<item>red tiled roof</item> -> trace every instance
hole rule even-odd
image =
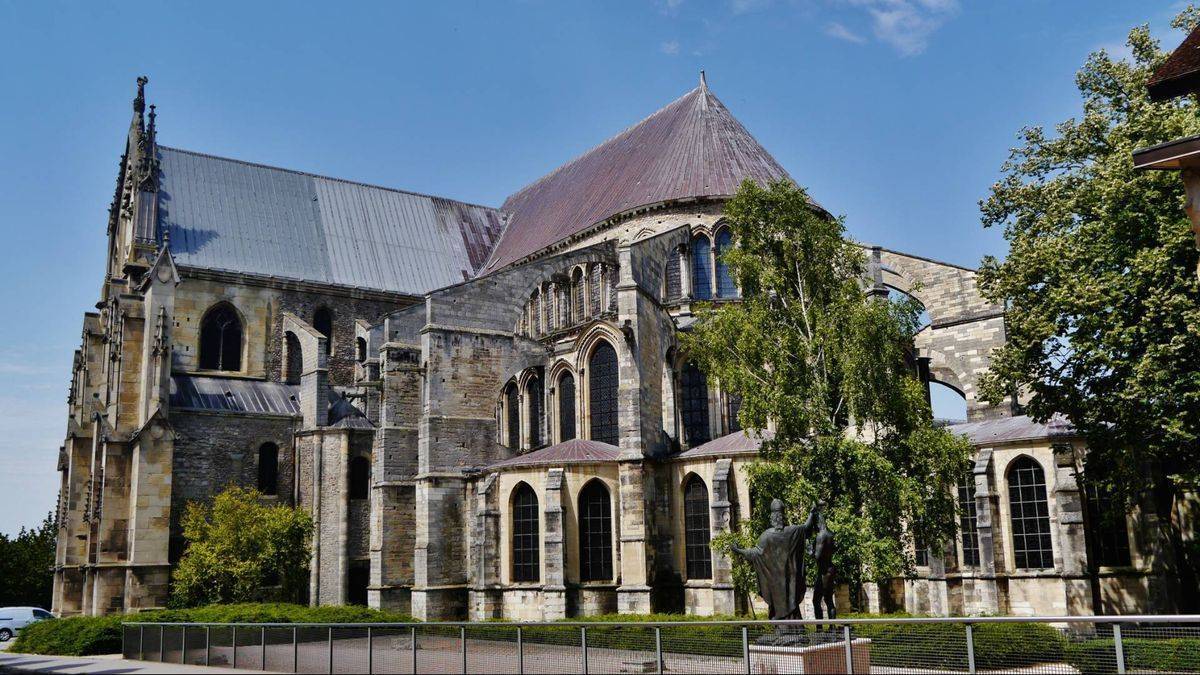
[[[584,464],[616,461],[620,453],[619,447],[592,440],[572,439],[528,453],[497,462],[487,467],[488,470],[494,469],[541,465]]]
[[[774,432],[767,430],[759,437],[744,430],[732,433],[679,453],[674,458],[683,459],[740,454],[757,454],[763,442],[774,437]]]
[[[1200,27],[1196,27],[1184,41],[1153,74],[1147,84],[1148,91],[1152,100],[1161,101],[1200,91]]]
[[[791,177],[730,113],[704,83],[646,119],[512,195],[501,208],[511,214],[509,224],[480,274],[500,269],[614,215],[639,207],[676,199],[732,195],[744,178],[762,183]]]

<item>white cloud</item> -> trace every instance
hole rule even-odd
[[[678,41],[672,40],[664,42],[660,45],[660,51],[665,54],[673,56],[678,54],[680,50],[680,45]]]
[[[835,21],[827,24],[824,30],[825,34],[834,38],[858,44],[862,44],[866,42],[866,38],[852,31],[840,23]]]
[[[921,53],[927,48],[930,37],[960,9],[958,0],[846,0],[846,4],[865,10],[871,18],[872,32],[877,39],[891,46],[904,56],[913,56]]]

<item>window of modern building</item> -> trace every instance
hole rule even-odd
[[[284,379],[287,384],[297,385],[301,383],[301,379],[303,371],[303,358],[302,349],[298,338],[293,332],[289,331],[285,333],[285,370]]]
[[[514,492],[512,502],[512,581],[517,582],[537,582],[540,577],[539,547],[540,549],[538,499],[533,489],[527,483],[521,483]]]
[[[683,365],[680,376],[682,393],[681,412],[686,441],[691,448],[711,440],[709,420],[708,393],[706,376],[697,366],[689,362]]]
[[[1054,566],[1047,496],[1044,472],[1039,463],[1025,455],[1014,462],[1008,471],[1009,501],[1015,567],[1021,569],[1048,569]]]
[[[333,344],[333,315],[332,311],[325,307],[321,307],[314,312],[313,327],[326,338],[325,349],[326,355],[332,354]]]
[[[201,321],[199,364],[201,369],[225,371],[241,371],[241,365],[243,326],[235,310],[227,304],[223,303],[211,309]]]
[[[371,472],[370,459],[364,456],[356,456],[350,460],[349,469],[349,499],[368,499],[371,480]]]
[[[724,254],[732,247],[732,234],[728,228],[724,228],[717,234],[715,251],[716,255],[716,266],[717,296],[723,298],[737,297],[737,288],[732,278],[728,264],[723,260]]]
[[[976,495],[975,479],[972,471],[974,466],[969,464],[958,485],[959,524],[962,556],[962,564],[966,566],[978,566],[980,562],[980,554],[978,537]]]
[[[708,238],[703,235],[697,235],[692,239],[691,246],[692,268],[692,294],[695,299],[706,300],[713,298],[712,277],[713,270],[711,252],[711,246]]]
[[[258,491],[264,495],[273,496],[278,494],[278,445],[269,442],[261,445],[258,451],[258,478],[257,483]]]
[[[708,492],[704,481],[694,474],[687,480],[684,491],[685,549],[686,574],[688,579],[708,579],[712,578],[711,561],[711,541],[712,535],[710,529]]]
[[[504,413],[506,425],[507,446],[513,449],[520,448],[520,422],[519,399],[516,384],[510,383],[505,390],[504,399]]]
[[[526,384],[526,399],[529,405],[528,424],[528,436],[530,448],[535,449],[544,445],[542,432],[545,407],[544,398],[544,390],[540,377],[533,377]]]
[[[1125,511],[1113,496],[1111,490],[1087,481],[1085,488],[1092,559],[1092,566],[1128,566],[1132,565],[1130,546]]]
[[[559,379],[558,389],[559,423],[560,441],[572,440],[576,437],[575,381],[574,375],[565,371]]]
[[[618,403],[619,375],[616,350],[608,342],[602,341],[597,346],[589,359],[587,376],[589,389],[590,436],[592,440],[615,445],[619,445],[618,420]]]
[[[591,480],[580,493],[578,510],[579,516],[580,573],[582,581],[607,581],[613,579],[611,505],[609,491],[600,480]]]

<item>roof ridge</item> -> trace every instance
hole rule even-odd
[[[434,199],[440,199],[464,205],[491,210],[506,215],[510,215],[501,208],[461,200],[443,196],[390,187],[368,182],[353,180],[257,162],[234,158],[165,145],[160,143],[157,148],[205,158],[229,162],[246,166],[268,169],[304,176],[387,191],[419,197]]]

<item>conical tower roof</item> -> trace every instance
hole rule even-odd
[[[511,214],[510,223],[481,273],[497,270],[582,231],[603,220],[638,207],[686,198],[731,196],[744,178],[761,183],[791,177],[714,95],[702,78],[700,85],[637,124],[559,168],[509,197],[501,209]]]

